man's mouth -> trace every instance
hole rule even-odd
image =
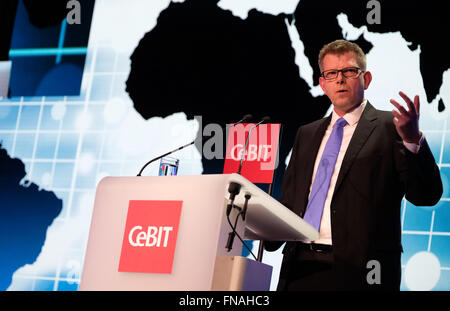
[[[347,92],[347,90],[338,90],[337,93],[343,93]]]

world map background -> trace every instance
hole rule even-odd
[[[214,109],[234,110],[226,122],[238,120],[245,113],[259,114],[261,109],[267,109],[267,114],[279,119],[290,112],[303,110],[308,117],[288,121],[299,125],[316,115],[321,118],[329,109],[317,84],[316,51],[321,45],[339,37],[357,41],[368,50],[368,66],[374,77],[366,96],[377,109],[391,110],[390,98],[398,99],[398,91],[420,95],[422,103],[420,125],[439,166],[444,185],[444,195],[434,208],[415,207],[404,200],[402,208],[402,241],[405,250],[402,257],[402,289],[450,290],[450,196],[449,192],[450,142],[447,105],[450,101],[450,80],[449,67],[437,54],[433,59],[439,66],[433,79],[423,68],[423,53],[429,53],[427,42],[411,42],[406,39],[409,28],[388,32],[389,20],[382,17],[381,25],[388,27],[383,31],[371,31],[365,21],[368,10],[363,2],[357,14],[346,7],[349,2],[340,3],[341,7],[322,12],[331,14],[319,22],[312,17],[302,15],[315,7],[308,0],[271,3],[267,1],[249,1],[245,2],[193,0],[179,1],[142,1],[96,0],[82,81],[80,96],[50,96],[2,98],[0,104],[0,140],[9,160],[15,157],[23,163],[26,174],[21,183],[24,188],[34,184],[42,190],[54,193],[62,202],[62,210],[48,228],[44,243],[35,260],[18,268],[7,286],[8,290],[77,290],[88,236],[96,184],[103,176],[134,176],[147,160],[190,141],[196,137],[200,125],[192,116],[205,114],[204,121],[219,122],[218,118],[206,117],[208,110],[204,105],[217,86],[200,84],[197,89],[211,87],[213,91],[203,98],[191,93],[167,101],[180,106],[167,107],[163,99],[171,96],[170,92],[160,93],[157,88],[147,90],[148,104],[142,105],[125,90],[132,66],[130,59],[144,35],[153,40],[171,23],[182,25],[182,14],[175,21],[172,12],[199,12],[192,23],[207,29],[208,23],[199,18],[203,12],[224,15],[233,31],[264,19],[263,25],[278,27],[272,36],[258,27],[245,30],[249,33],[261,30],[262,34],[255,35],[259,50],[258,64],[262,69],[283,66],[291,71],[280,70],[281,81],[305,90],[309,97],[287,87],[281,95],[278,84],[268,96],[273,105],[268,109],[256,98],[246,97],[245,88],[258,91],[258,85],[243,85],[242,99],[225,97],[230,101],[254,101],[254,105],[240,106],[230,109],[230,104],[212,97]],[[201,174],[206,167],[209,173],[221,165],[202,162],[199,152],[193,148],[178,152],[181,163],[179,174]],[[283,60],[266,57],[264,40],[282,37],[289,40],[276,42],[289,53]],[[274,265],[272,290],[276,286],[281,258],[281,252],[265,253],[264,262]],[[171,57],[184,60],[188,52],[181,44],[177,50],[167,51]],[[422,22],[432,27],[432,15],[422,14]],[[161,41],[171,48],[175,37],[167,36]],[[176,76],[168,80],[176,86],[187,87],[178,81]],[[258,51],[251,50],[246,60],[250,63]],[[156,175],[156,165],[147,169],[147,174]],[[162,80],[154,73],[152,87]],[[288,153],[291,145],[289,138],[283,142]],[[216,57],[223,62],[223,55],[210,55],[209,62]],[[332,29],[331,38],[326,37],[324,28]],[[437,34],[423,33],[423,37],[438,38]],[[263,88],[270,88],[273,80],[268,79]],[[227,80],[213,79],[219,85]],[[317,98],[318,107],[310,104]],[[156,62],[164,65],[164,58]],[[210,68],[201,68],[208,74]]]

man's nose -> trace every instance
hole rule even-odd
[[[339,85],[340,84],[344,83],[345,79],[344,75],[343,75],[342,71],[338,71],[336,79],[336,81]]]

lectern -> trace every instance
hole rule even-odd
[[[310,241],[318,238],[318,232],[299,217],[239,174],[226,175],[174,176],[142,177],[107,177],[101,180],[97,188],[86,253],[80,285],[80,290],[172,290],[180,291],[237,290],[269,290],[272,267],[260,262],[241,257],[242,244],[236,237],[229,252],[225,247],[231,228],[226,216],[226,207],[229,196],[228,189],[230,181],[241,185],[240,193],[234,200],[235,205],[243,208],[246,193],[250,195],[245,221],[241,219],[237,222],[236,232],[245,239],[281,240],[286,241]],[[233,225],[238,213],[238,209],[232,208],[230,215]]]

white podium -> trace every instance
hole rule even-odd
[[[234,203],[240,207],[244,206],[244,194],[250,194],[245,222],[239,219],[236,231],[245,239],[257,239],[291,241],[301,240],[305,241],[318,239],[318,232],[299,217],[239,174],[226,175],[173,176],[153,177],[106,177],[98,184],[88,242],[79,290],[173,290],[177,291],[240,290],[269,290],[272,267],[247,258],[240,257],[242,248],[241,242],[236,237],[230,252],[225,249],[230,227],[226,217],[226,202],[229,196],[228,186],[231,181],[241,184],[241,190]],[[182,201],[181,211],[171,273],[118,272],[124,240],[128,209],[132,200],[161,201]],[[238,211],[234,208],[229,216],[233,224]],[[142,247],[146,243],[142,237]]]

